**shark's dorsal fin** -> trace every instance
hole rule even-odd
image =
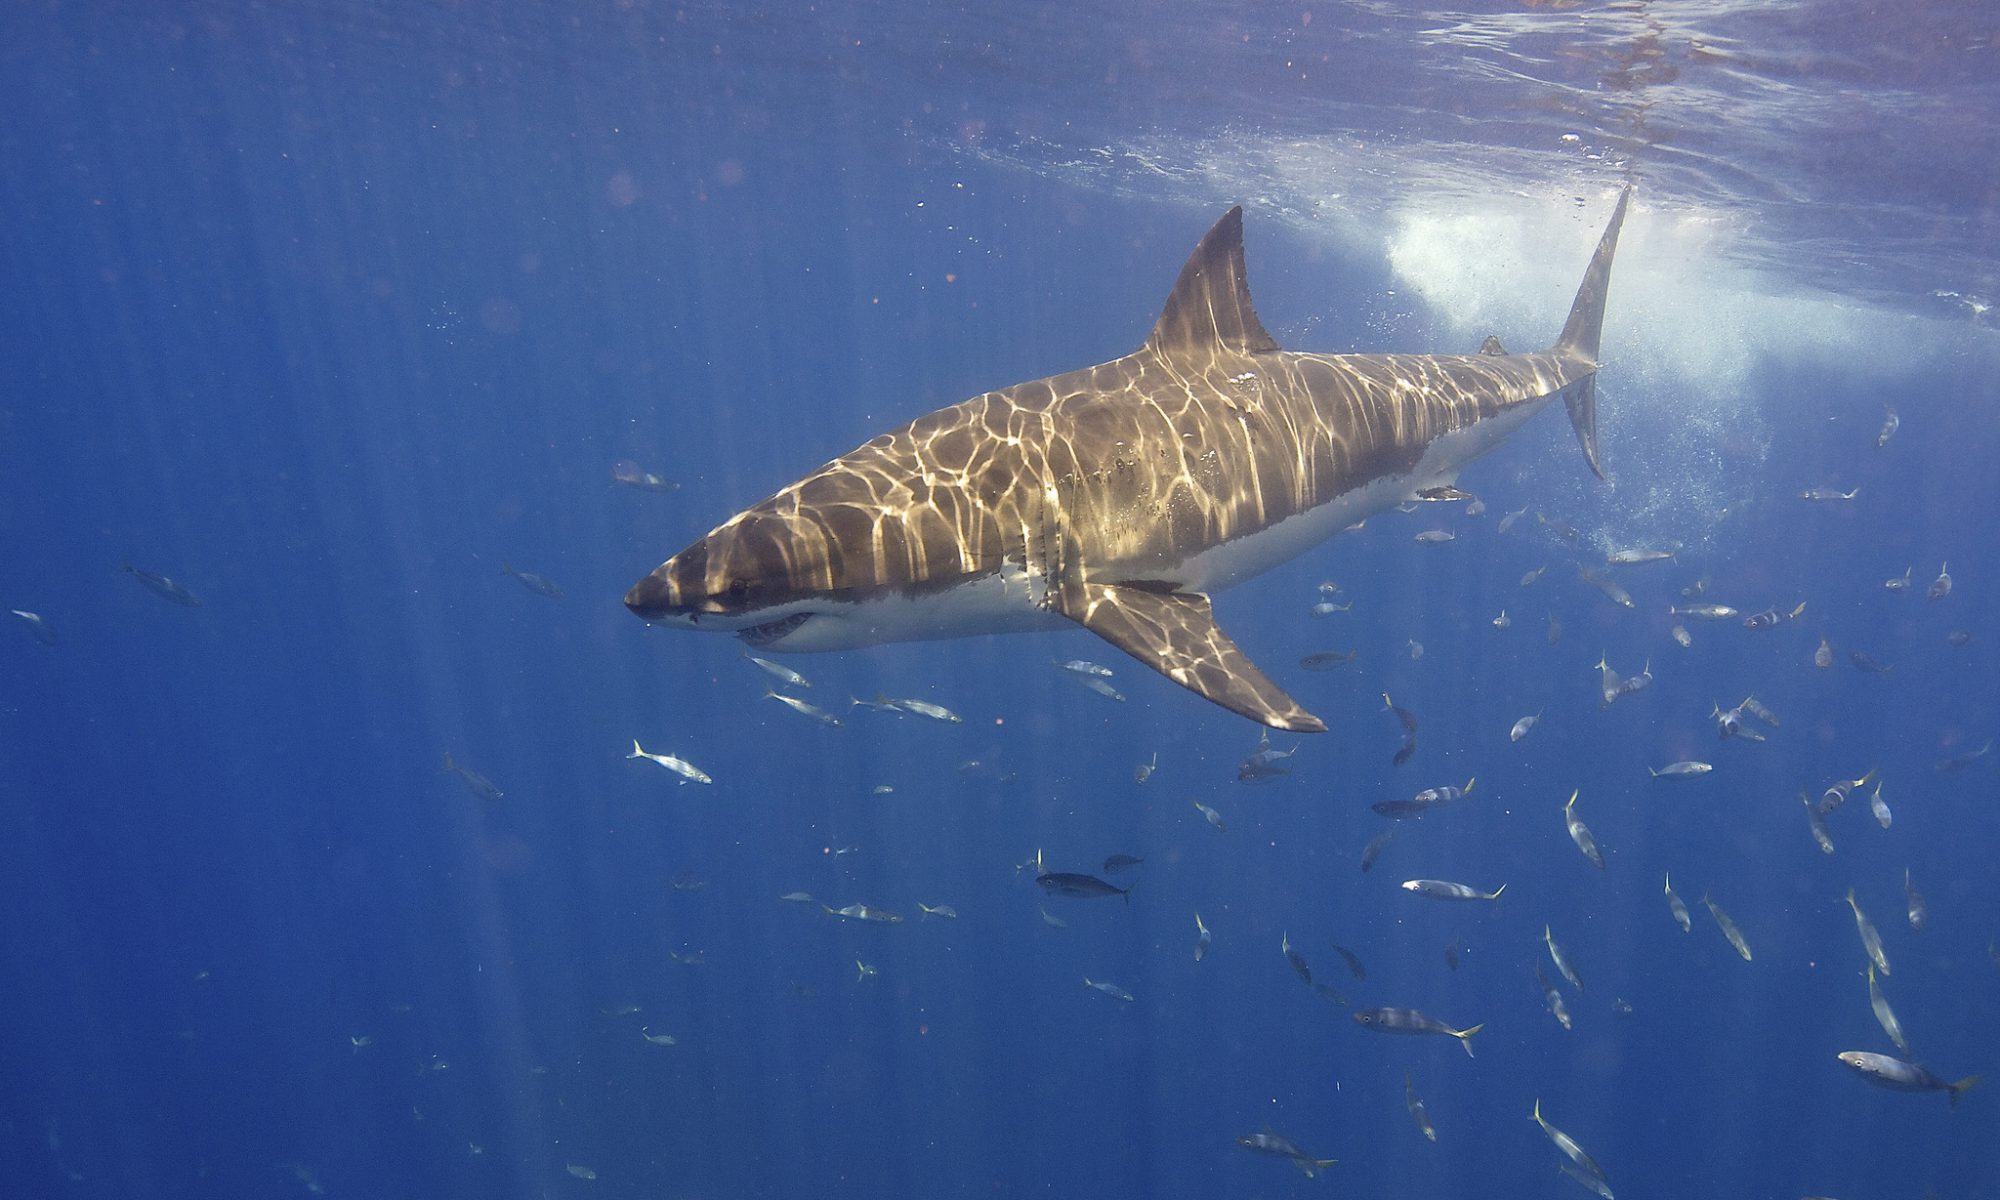
[[[1242,210],[1240,205],[1228,211],[1203,238],[1180,273],[1146,346],[1168,358],[1211,352],[1218,347],[1240,354],[1279,350],[1279,346],[1256,317],[1249,293],[1242,243]]]
[[[1298,732],[1323,732],[1327,726],[1273,684],[1215,623],[1207,596],[1136,585],[1111,585],[1070,580],[1054,598],[1053,608],[1181,685],[1219,705],[1271,727]]]
[[[1509,353],[1496,335],[1488,335],[1484,341],[1479,351],[1480,355],[1497,356],[1505,356]]]

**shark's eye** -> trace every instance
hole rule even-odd
[[[729,584],[727,590],[728,597],[734,601],[740,601],[746,598],[750,590],[748,582],[742,579],[734,579]]]

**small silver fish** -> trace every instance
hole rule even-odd
[[[1835,847],[1830,835],[1829,829],[1822,814],[1811,802],[1806,793],[1802,792],[1797,796],[1804,807],[1813,839],[1824,854],[1831,855],[1835,853]]]
[[[1878,781],[1870,798],[1871,811],[1881,827],[1885,829],[1890,828],[1892,821],[1892,814],[1889,806],[1882,796],[1882,783]]]
[[[1565,1031],[1572,1029],[1572,1020],[1561,994],[1549,980],[1538,964],[1535,969],[1536,978],[1548,1010]]]
[[[1587,860],[1600,871],[1605,869],[1605,859],[1589,829],[1574,813],[1574,806],[1580,792],[1575,790],[1563,809],[1569,835]]]
[[[518,571],[504,561],[501,565],[501,574],[514,577],[525,588],[545,597],[555,599],[563,598],[565,593],[559,585],[546,577],[535,573]]]
[[[828,727],[839,728],[844,724],[839,717],[807,701],[775,691],[766,691],[765,697],[779,702],[787,707]]]
[[[1684,760],[1672,763],[1660,769],[1648,768],[1653,778],[1682,779],[1696,778],[1709,773],[1714,769],[1712,765],[1704,762]]]
[[[1579,578],[1595,587],[1611,600],[1622,607],[1631,608],[1635,607],[1635,602],[1629,593],[1619,584],[1608,576],[1581,565],[1578,570]]]
[[[1869,1082],[1891,1090],[1910,1092],[1947,1091],[1950,1103],[1956,1105],[1961,1094],[1979,1082],[1980,1077],[1975,1075],[1950,1083],[1921,1066],[1884,1055],[1858,1051],[1846,1051],[1837,1055],[1839,1061],[1860,1073]]]
[[[202,607],[203,601],[189,589],[167,576],[135,567],[125,563],[121,569],[130,574],[147,588],[163,598],[184,607]]]
[[[1703,603],[1684,606],[1670,606],[1669,615],[1690,617],[1701,620],[1727,620],[1739,616],[1739,610],[1727,605]]]
[[[629,759],[645,759],[668,769],[681,777],[683,781],[690,781],[702,784],[712,784],[713,780],[710,776],[692,764],[672,755],[645,752],[636,738],[633,743],[633,751],[625,757]]]
[[[1704,893],[1702,901],[1729,943],[1745,961],[1751,961],[1752,957],[1751,951],[1741,931],[1725,911]]]
[[[1952,592],[1953,582],[1948,572],[1948,563],[1942,565],[1939,574],[1929,587],[1926,594],[1928,599],[1935,601],[1946,597]]]
[[[1552,1142],[1570,1161],[1581,1174],[1580,1179],[1604,1196],[1609,1196],[1610,1192],[1604,1171],[1596,1162],[1574,1139],[1545,1120],[1541,1115],[1538,1097],[1534,1105],[1533,1118]]]
[[[52,626],[39,614],[26,610],[10,610],[11,614],[22,620],[27,626],[33,637],[42,644],[52,646],[57,644],[57,636]]]
[[[1553,938],[1551,928],[1545,924],[1545,943],[1552,962],[1570,985],[1580,992],[1585,990],[1579,975],[1563,950]]]
[[[1358,651],[1322,651],[1301,657],[1299,665],[1304,669],[1312,671],[1328,671],[1354,661],[1357,656]]]
[[[1472,494],[1450,484],[1422,489],[1416,493],[1417,499],[1429,502],[1449,502],[1475,499]]]
[[[1534,714],[1525,716],[1516,721],[1510,729],[1509,736],[1511,742],[1518,743],[1535,727],[1542,715],[1542,710]]]
[[[1135,998],[1131,993],[1112,983],[1101,981],[1094,981],[1086,976],[1083,980],[1086,987],[1117,1000],[1125,1002],[1133,1002]]]
[[[1884,448],[1897,432],[1900,426],[1900,417],[1896,410],[1892,407],[1885,406],[1884,419],[1877,436],[1875,445],[1879,449]]]
[[[1688,909],[1671,886],[1670,873],[1666,877],[1664,892],[1672,916],[1684,933],[1691,933],[1691,921]]]
[[[1636,549],[1627,549],[1610,552],[1607,556],[1607,563],[1611,565],[1632,565],[1675,560],[1675,551]]]
[[[1927,923],[1928,915],[1925,899],[1912,883],[1910,871],[1906,868],[1904,884],[1907,908],[1907,918],[1912,931],[1921,932]]]
[[[479,798],[490,803],[497,802],[504,798],[504,792],[490,779],[478,771],[456,762],[450,752],[444,754],[444,770],[457,776],[469,791]]]
[[[1854,889],[1850,887],[1846,893],[1846,900],[1853,912],[1858,935],[1869,958],[1884,977],[1891,975],[1890,967],[1880,935],[1858,904]]]
[[[812,686],[809,680],[791,668],[771,660],[750,654],[746,650],[742,656],[748,661],[789,686],[808,688]]]
[[[1351,1019],[1367,1028],[1386,1033],[1410,1035],[1442,1035],[1457,1038],[1469,1057],[1473,1056],[1471,1038],[1483,1028],[1483,1023],[1459,1030],[1419,1010],[1403,1008],[1378,1008],[1351,1013]]]
[[[634,462],[627,460],[619,460],[613,464],[612,473],[614,482],[633,489],[652,492],[670,492],[680,488],[677,482],[652,472],[643,470]]]
[[[1074,674],[1108,678],[1114,674],[1111,669],[1087,660],[1073,659],[1064,661],[1058,660],[1051,660],[1053,664],[1060,669]]]
[[[1880,988],[1874,967],[1870,965],[1867,971],[1868,986],[1872,1010],[1883,1030],[1902,1053],[1910,1054],[1911,1050],[1899,1022]]]
[[[1461,901],[1497,901],[1508,886],[1504,884],[1490,892],[1485,892],[1468,885],[1451,881],[1424,879],[1412,879],[1401,883],[1402,889],[1417,895],[1440,900]]]
[[[1406,1106],[1415,1126],[1426,1139],[1434,1143],[1437,1141],[1436,1131],[1428,1115],[1426,1107],[1414,1088],[1413,1078],[1410,1072],[1406,1071],[1405,1082]]]
[[[919,699],[903,698],[890,701],[891,705],[898,711],[908,713],[945,724],[963,724],[963,719],[953,711],[940,705]]]
[[[1083,686],[1108,699],[1119,702],[1124,702],[1126,697],[1102,677],[1087,675],[1081,675],[1076,677],[1077,681]]]

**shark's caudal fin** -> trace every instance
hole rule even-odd
[[[1595,420],[1595,376],[1604,308],[1617,241],[1633,188],[1629,184],[1620,196],[1584,276],[1564,328],[1552,352],[1587,364],[1591,372],[1564,390],[1565,402],[1577,437],[1593,473],[1604,479],[1597,448]]]

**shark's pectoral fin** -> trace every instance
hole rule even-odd
[[[1064,588],[1055,609],[1181,685],[1215,703],[1271,727],[1298,732],[1323,732],[1327,727],[1270,681],[1215,623],[1208,598],[1204,595],[1151,589],[1143,586],[1073,583]]]

